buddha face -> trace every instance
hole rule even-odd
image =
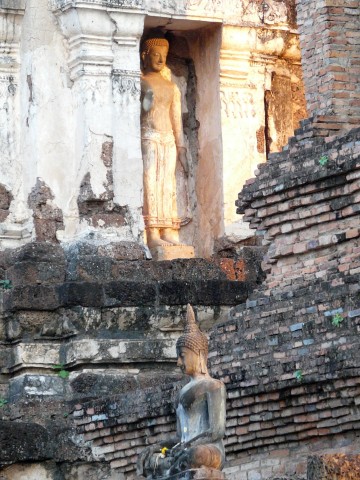
[[[178,351],[178,356],[177,365],[182,371],[184,373],[191,376],[201,373],[201,366],[200,355],[194,352],[186,347],[181,347]]]
[[[142,58],[144,65],[145,70],[155,72],[159,72],[163,69],[166,64],[166,60],[168,52],[168,47],[164,46],[151,46],[148,52],[142,52]]]

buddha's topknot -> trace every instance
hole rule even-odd
[[[142,46],[141,51],[147,53],[150,51],[151,47],[156,46],[164,46],[168,48],[169,50],[169,43],[167,39],[158,35],[160,36],[156,36],[148,38],[142,43]]]
[[[186,321],[186,325],[183,333],[177,341],[176,345],[177,351],[182,347],[188,348],[194,352],[198,354],[202,351],[207,357],[208,351],[208,341],[206,335],[201,332],[196,322],[194,312],[190,304],[188,304],[187,307]]]

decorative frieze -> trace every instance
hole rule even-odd
[[[254,108],[251,103],[251,94],[243,90],[237,90],[229,88],[225,88],[220,91],[220,95],[222,110],[226,117],[230,119],[242,119],[247,120],[252,119],[256,117],[256,112]]]
[[[260,2],[259,0],[229,0],[225,2],[221,0],[144,0],[144,8],[149,12],[157,12],[161,14],[170,14],[198,16],[206,18],[210,16],[224,20],[228,23],[235,24],[245,23],[270,25],[289,24],[292,16],[291,1],[289,5],[285,0],[268,0]]]
[[[131,96],[134,100],[138,100],[140,95],[140,71],[114,70],[113,73],[113,87],[120,95],[125,96]]]
[[[63,10],[70,7],[79,7],[86,6],[90,7],[93,6],[97,8],[100,7],[107,8],[138,9],[142,9],[143,7],[144,0],[50,0],[51,9],[55,10],[59,9]]]
[[[0,78],[0,98],[2,98],[10,96],[14,96],[16,92],[18,87],[17,82],[15,84],[15,80],[14,76],[10,75],[1,75]]]
[[[249,0],[246,2],[242,2],[243,6],[242,19],[247,22],[267,24],[267,25],[288,23],[288,11],[287,2],[284,0],[264,0],[260,2],[257,0]]]

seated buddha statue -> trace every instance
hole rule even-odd
[[[190,376],[190,381],[181,389],[176,409],[177,423],[177,437],[164,442],[165,443],[149,447],[141,454],[138,463],[138,474],[143,475],[148,479],[166,479],[188,470],[204,468],[213,471],[221,471],[225,459],[223,439],[225,431],[226,403],[226,392],[224,384],[210,376],[207,369],[208,343],[206,336],[201,332],[196,323],[192,307],[188,304],[187,309],[186,326],[183,334],[179,338],[176,345],[178,360],[177,364],[186,375]],[[163,447],[167,447],[166,452]]]

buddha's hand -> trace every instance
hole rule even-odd
[[[146,112],[150,111],[153,105],[154,99],[154,94],[152,89],[148,89],[145,94],[142,103],[142,107],[145,112]]]
[[[177,442],[171,449],[171,455],[173,455],[179,452],[179,451],[183,451],[185,443],[183,442]]]
[[[138,474],[140,474],[148,469],[150,465],[151,460],[154,454],[160,452],[160,445],[156,444],[156,445],[147,446],[141,453],[138,458],[137,466]]]
[[[178,159],[183,169],[186,176],[188,176],[188,172],[189,172],[187,155],[186,153],[187,151],[185,147],[178,147],[177,149]]]

